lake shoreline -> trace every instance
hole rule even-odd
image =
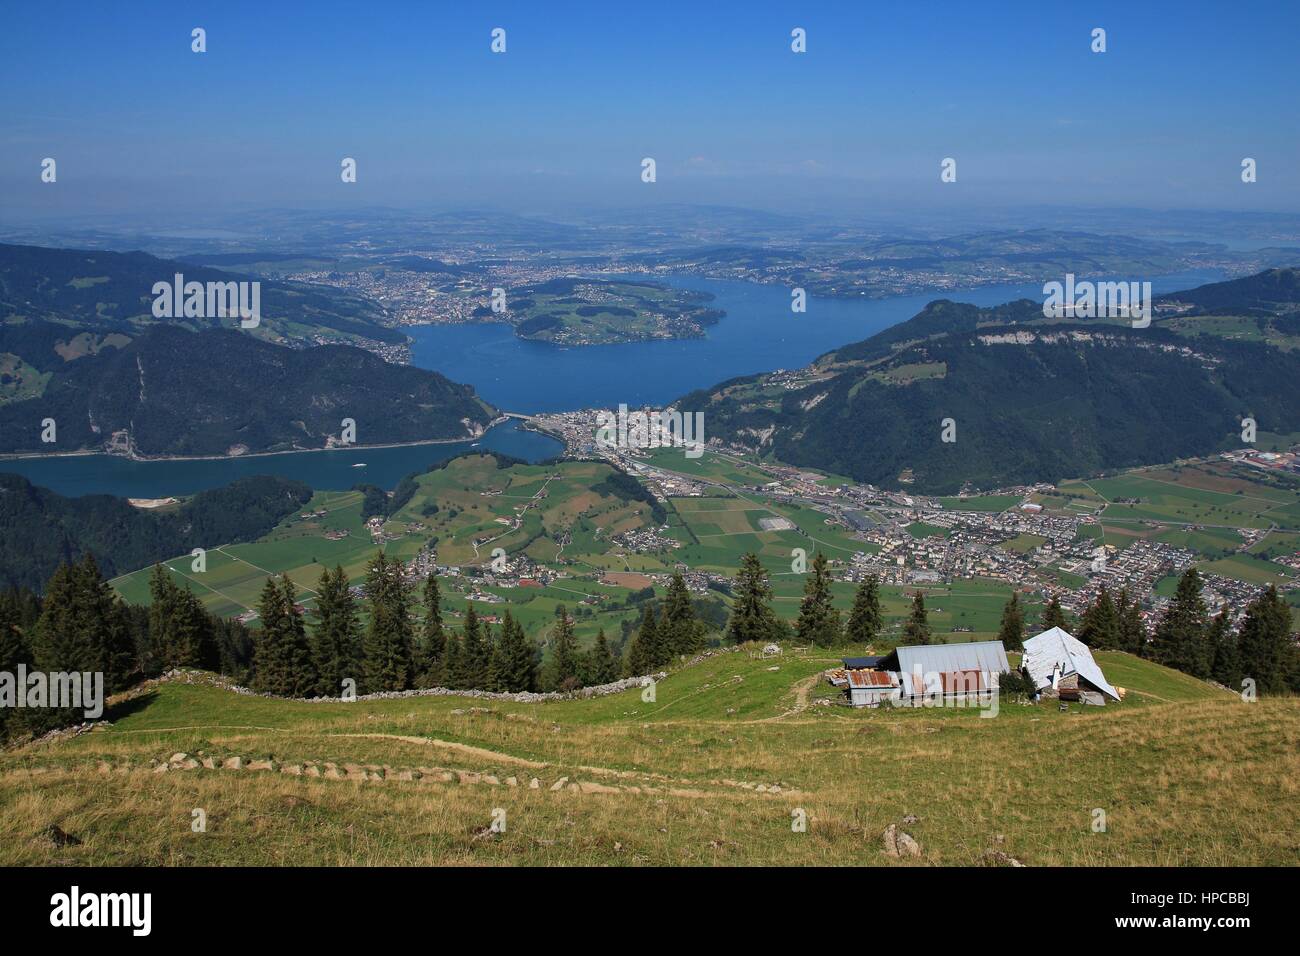
[[[319,448],[298,448],[233,455],[158,456],[122,455],[102,450],[88,449],[40,454],[0,454],[0,461],[24,461],[99,456],[141,463],[164,462],[249,460],[256,458],[305,453],[322,453],[336,451],[357,451],[369,449],[401,448],[480,441],[493,428],[514,418],[523,417],[506,413],[489,423],[480,434],[457,438],[427,439],[405,442],[366,444],[359,443]]]

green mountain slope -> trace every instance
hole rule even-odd
[[[161,321],[195,330],[238,325],[235,319],[182,317],[160,320],[153,317],[154,283],[173,283],[175,274],[183,274],[185,282],[225,282],[255,278],[198,265],[157,258],[141,252],[121,253],[0,244],[0,321],[43,320],[87,327],[100,333],[117,332],[131,335]],[[301,346],[331,341],[401,343],[407,338],[401,331],[381,326],[382,313],[372,302],[329,288],[261,279],[261,324],[248,332],[258,338]]]
[[[908,487],[928,493],[951,493],[966,484],[983,487],[1044,481],[1202,454],[1240,445],[1241,418],[1251,415],[1263,430],[1287,433],[1300,427],[1300,355],[1257,342],[1212,338],[1189,340],[1157,325],[1142,330],[1101,322],[1048,323],[1042,318],[1041,305],[1027,300],[988,310],[944,301],[929,304],[919,315],[872,338],[831,352],[790,380],[765,375],[739,379],[682,398],[679,409],[705,412],[706,433],[797,465],[815,467],[887,487]],[[1276,281],[1269,272],[1234,287],[1238,304],[1261,301]],[[945,419],[954,421],[956,442],[942,441]]]
[[[471,437],[480,434],[496,411],[476,397],[471,387],[454,383],[436,372],[387,363],[371,352],[342,344],[295,350],[257,340],[241,331],[222,329],[193,332],[169,325],[153,325],[133,340],[117,343],[70,330],[93,346],[68,359],[68,327],[31,322],[0,326],[0,354],[14,355],[49,378],[38,397],[0,399],[0,453],[44,453],[104,448],[147,456],[193,456],[323,447],[340,436],[343,418],[355,420],[357,445]],[[57,442],[42,443],[42,421],[55,420]]]

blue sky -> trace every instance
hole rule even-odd
[[[1300,33],[1300,3],[671,3],[288,3],[4,3],[0,12],[0,192],[13,216],[317,203],[471,203],[530,211],[579,206],[612,207],[655,201],[715,202],[796,211],[1022,203],[1300,211],[1300,132],[1294,40]],[[338,164],[345,155],[358,159],[359,183],[342,185]],[[56,157],[60,180],[53,188],[39,182],[40,160]],[[656,158],[659,182],[647,188],[638,177],[642,156]],[[1246,155],[1259,161],[1259,183],[1242,185],[1239,166]],[[958,160],[958,183],[939,183],[939,162],[950,155]],[[507,29],[507,54],[490,53],[490,30]],[[190,30],[207,29],[208,53],[190,52]],[[807,29],[808,53],[789,50],[793,27]],[[1092,28],[1107,29],[1107,53],[1090,52]]]

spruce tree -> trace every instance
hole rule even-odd
[[[151,650],[150,670],[167,671],[176,668],[216,667],[212,620],[188,586],[182,589],[173,580],[166,568],[156,563],[150,577],[150,603],[148,627]]]
[[[537,689],[536,661],[533,647],[520,625],[507,610],[502,624],[500,639],[497,646],[496,665],[498,689],[511,693],[532,692]]]
[[[413,639],[409,591],[402,577],[402,562],[397,559],[388,559],[381,551],[367,569],[366,590],[370,605],[370,623],[363,640],[364,660],[363,670],[365,693],[407,690],[411,685],[411,659]]]
[[[435,687],[445,681],[444,662],[446,635],[441,616],[441,599],[439,583],[435,572],[430,572],[425,581],[423,599],[425,615],[417,645],[415,665],[416,673],[416,687]]]
[[[485,634],[483,625],[472,602],[467,602],[460,652],[460,678],[464,689],[486,689],[489,679],[490,645],[490,634]]]
[[[689,591],[680,572],[674,572],[668,586],[662,609],[662,619],[659,635],[660,642],[668,657],[695,653],[702,647],[705,627],[696,617]]]
[[[1011,597],[1006,603],[1003,610],[998,637],[1007,652],[1018,652],[1023,651],[1025,630],[1023,610],[1018,597],[1018,593],[1013,591]]]
[[[737,644],[753,641],[766,642],[778,639],[782,634],[771,606],[773,592],[768,580],[768,575],[755,553],[748,553],[743,556],[733,589],[733,604],[726,631],[726,638],[730,643]]]
[[[1240,690],[1241,674],[1241,664],[1237,637],[1232,631],[1229,610],[1226,606],[1213,619],[1209,628],[1208,639],[1212,660],[1210,677],[1216,682],[1234,690]]]
[[[103,674],[105,693],[114,693],[125,688],[138,671],[127,611],[102,576],[93,558],[88,554],[75,565],[60,565],[48,584],[40,615],[34,627],[31,644],[35,667],[44,672],[86,672]]]
[[[1296,672],[1297,649],[1291,633],[1293,624],[1291,608],[1281,599],[1275,586],[1271,585],[1247,607],[1241,626],[1238,643],[1241,677],[1254,680],[1260,694],[1278,694],[1297,689],[1293,684]]]
[[[931,644],[933,640],[924,601],[923,593],[919,590],[914,593],[914,597],[909,616],[904,628],[902,644],[905,646],[922,645]]]
[[[1140,657],[1146,652],[1146,631],[1141,616],[1141,609],[1138,602],[1131,599],[1126,588],[1122,588],[1116,608],[1119,630],[1119,649]]]
[[[843,638],[839,612],[833,607],[829,573],[825,556],[819,551],[812,562],[811,573],[805,582],[804,593],[796,626],[796,640],[824,647],[834,647],[841,643]]]
[[[854,601],[846,628],[846,638],[851,644],[869,645],[879,634],[883,625],[883,617],[880,604],[878,578],[874,575],[869,575],[860,584],[856,591]]]
[[[640,627],[629,643],[626,654],[625,668],[629,676],[643,676],[650,673],[662,664],[661,647],[658,637],[658,628],[652,602],[648,602],[644,609]]]
[[[1071,627],[1059,601],[1059,596],[1053,595],[1045,610],[1041,623],[1042,630],[1046,631],[1054,627],[1058,627],[1070,633]]]
[[[549,683],[553,689],[565,691],[573,689],[579,684],[579,658],[574,631],[574,622],[561,605],[558,619],[552,633],[551,661]]]
[[[302,697],[315,694],[317,679],[301,613],[296,606],[296,590],[287,576],[281,575],[279,582],[273,577],[266,579],[259,603],[259,612],[262,629],[255,637],[252,688],[257,692],[289,697]]]
[[[344,679],[354,680],[359,688],[364,683],[362,633],[356,602],[351,592],[347,576],[340,565],[332,571],[327,568],[322,571],[318,585],[311,645],[318,678],[318,694],[334,697],[342,695]]]
[[[450,689],[465,689],[466,686],[461,643],[456,633],[450,630],[446,632],[443,666],[443,678],[442,685]]]
[[[1199,678],[1209,677],[1212,662],[1208,641],[1208,611],[1201,596],[1200,577],[1196,567],[1187,570],[1180,579],[1174,596],[1156,628],[1151,642],[1152,656],[1157,662]]]
[[[1103,585],[1095,601],[1085,612],[1080,621],[1079,632],[1076,636],[1080,641],[1091,648],[1107,650],[1116,649],[1120,647],[1120,620],[1115,606],[1106,587]]]
[[[481,625],[481,631],[487,652],[486,678],[481,689],[493,692],[505,692],[505,676],[503,670],[503,662],[500,652],[500,640],[490,623],[485,621]]]
[[[596,641],[588,657],[589,666],[588,671],[588,684],[595,686],[611,683],[616,680],[618,675],[618,665],[609,647],[603,627],[598,632]]]

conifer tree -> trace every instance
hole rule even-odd
[[[462,689],[486,689],[489,677],[490,646],[488,637],[484,635],[482,625],[472,602],[467,602],[461,641],[459,651],[459,679]]]
[[[1241,677],[1254,679],[1259,694],[1276,694],[1300,690],[1295,684],[1297,672],[1297,649],[1292,634],[1292,609],[1282,600],[1274,584],[1270,586],[1248,606],[1241,625],[1238,643]]]
[[[663,663],[662,651],[658,636],[658,627],[652,603],[648,602],[644,609],[640,627],[629,643],[626,654],[625,668],[629,676],[643,676],[650,673]]]
[[[344,679],[355,681],[358,687],[364,684],[363,640],[357,605],[351,591],[346,573],[340,565],[333,570],[324,568],[319,580],[311,645],[318,678],[318,694],[335,697],[342,695]]]
[[[854,601],[846,628],[846,638],[851,644],[869,645],[879,634],[883,625],[883,617],[879,597],[879,583],[876,575],[869,575],[860,584],[856,591]]]
[[[211,619],[189,587],[180,588],[161,564],[155,564],[150,577],[150,602],[148,626],[151,651],[150,670],[164,671],[186,667],[211,667],[216,665]]]
[[[1122,588],[1116,608],[1119,631],[1119,649],[1141,657],[1146,651],[1146,631],[1141,616],[1141,609],[1138,602],[1131,599],[1126,588]]]
[[[289,697],[301,697],[315,694],[317,680],[301,614],[296,605],[296,591],[291,581],[283,574],[278,581],[273,576],[266,580],[259,603],[259,613],[262,629],[255,637],[252,688],[258,692]]]
[[[40,615],[34,627],[31,643],[35,666],[44,672],[65,671],[103,673],[106,694],[124,689],[137,670],[128,617],[124,607],[102,576],[93,558],[88,554],[76,565],[60,565],[48,584]]]
[[[1041,624],[1042,630],[1046,631],[1054,627],[1058,627],[1070,633],[1071,627],[1059,601],[1059,597],[1054,594],[1045,610]]]
[[[402,562],[397,559],[388,559],[381,551],[368,567],[365,587],[370,607],[370,623],[363,640],[364,662],[363,668],[365,692],[401,691],[411,687],[411,659],[413,639],[409,591],[402,577]]]
[[[502,625],[500,639],[497,646],[496,663],[498,689],[512,693],[536,691],[537,687],[536,661],[533,647],[520,625],[507,610]]]
[[[605,632],[603,628],[598,631],[595,643],[588,657],[588,670],[586,682],[590,685],[597,686],[613,682],[618,678],[618,665],[609,647]]]
[[[932,635],[925,606],[923,593],[919,590],[914,593],[914,597],[909,616],[904,628],[902,642],[904,646],[925,645],[932,643]]]
[[[1211,621],[1208,636],[1208,641],[1212,658],[1210,678],[1223,686],[1240,691],[1241,675],[1241,665],[1237,637],[1232,631],[1229,610],[1226,606]]]
[[[669,659],[673,656],[696,653],[702,646],[705,628],[702,622],[697,620],[689,592],[681,572],[674,572],[668,586],[662,609],[662,618],[659,633],[659,640]]]
[[[1080,641],[1091,648],[1104,650],[1117,649],[1120,645],[1120,622],[1116,608],[1107,589],[1103,584],[1096,599],[1083,615],[1080,621],[1079,632],[1076,636]]]
[[[443,678],[442,685],[450,689],[466,689],[461,643],[455,631],[448,630],[445,635],[445,642],[443,666]]]
[[[751,641],[766,642],[775,640],[783,635],[777,625],[777,620],[771,606],[772,592],[767,573],[755,553],[748,553],[743,556],[733,589],[733,604],[726,631],[726,638],[730,643],[737,644]]]
[[[811,573],[805,582],[804,593],[796,626],[796,639],[825,647],[834,647],[841,643],[843,638],[839,612],[833,607],[829,573],[825,556],[819,551],[812,562]]]
[[[1156,628],[1151,642],[1152,656],[1157,662],[1200,678],[1208,677],[1212,661],[1208,641],[1208,611],[1201,596],[1200,576],[1196,568],[1192,566],[1181,576],[1174,596]]]
[[[434,687],[445,681],[444,662],[446,635],[441,616],[441,599],[439,583],[435,572],[430,572],[425,581],[423,596],[425,615],[417,646],[415,666],[416,672],[416,687]]]
[[[1017,592],[1013,591],[1011,597],[1006,603],[1003,610],[998,637],[1007,652],[1023,652],[1024,642],[1024,616]]]
[[[559,610],[559,616],[552,633],[551,662],[549,684],[557,690],[571,690],[580,684],[579,675],[579,657],[574,630],[574,623],[561,604]]]

